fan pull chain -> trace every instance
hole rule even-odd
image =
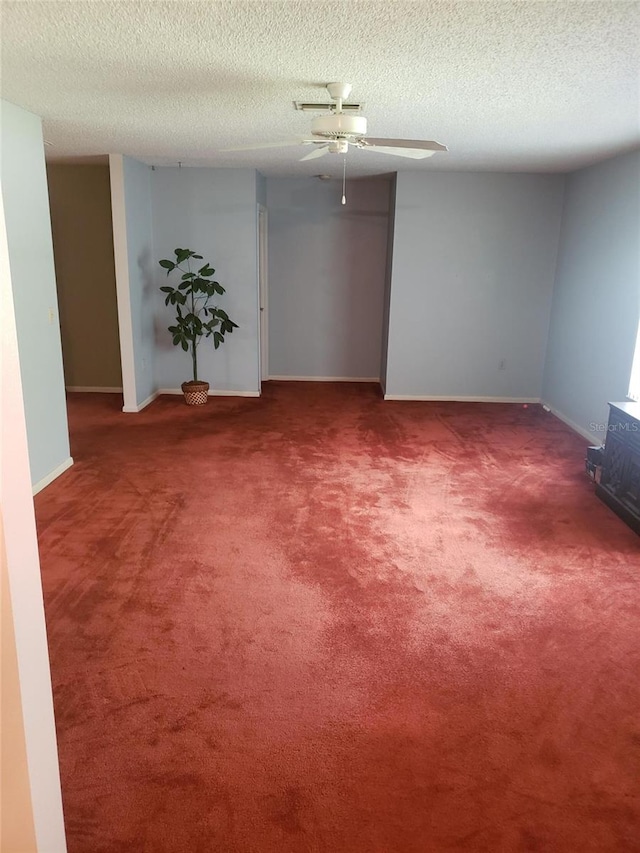
[[[343,186],[342,199],[341,201],[342,205],[346,205],[346,156],[343,162]]]

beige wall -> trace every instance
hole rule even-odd
[[[65,380],[67,387],[118,387],[122,386],[118,327],[112,228],[109,165],[51,165],[47,168],[62,340]]]
[[[36,844],[29,779],[13,620],[11,605],[2,521],[0,517],[1,611],[1,753],[2,758],[0,779],[1,803],[0,836],[0,851],[30,853],[36,850]]]

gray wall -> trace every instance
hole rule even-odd
[[[567,420],[599,441],[605,439],[602,429],[592,429],[595,424],[605,425],[607,418],[607,401],[625,401],[628,389],[638,324],[640,296],[640,152],[633,152],[568,175],[543,393],[544,400]]]
[[[275,376],[378,378],[380,374],[381,337],[389,202],[389,181],[380,179],[354,180],[347,183],[347,205],[341,206],[340,182],[306,179],[267,179],[267,196],[269,215],[269,370]]]
[[[41,119],[7,102],[1,101],[1,178],[13,291],[32,483],[37,483],[68,461],[70,456],[58,310]]]
[[[109,165],[70,165],[54,164],[47,167],[58,297],[59,301],[65,380],[68,387],[120,387],[122,382],[117,309],[109,170]]]
[[[151,167],[129,157],[123,157],[129,279],[136,389],[136,401],[139,406],[155,392],[154,377],[154,309],[155,305],[154,262],[151,199]]]
[[[445,173],[431,174],[400,172],[397,179],[386,393],[401,396],[484,397],[504,399],[540,398],[562,206],[564,177],[556,175]],[[498,369],[504,359],[505,369]]]
[[[158,168],[152,173],[154,242],[153,269],[154,280],[153,289],[155,324],[155,379],[158,388],[179,388],[182,382],[191,378],[191,356],[173,345],[167,328],[175,318],[174,309],[164,306],[164,298],[158,287],[167,283],[166,275],[158,265],[158,259],[174,257],[174,248],[190,248],[202,255],[216,270],[216,279],[228,290],[217,302],[239,326],[227,339],[224,345],[215,351],[210,340],[203,340],[198,349],[198,377],[210,382],[212,390],[258,393],[259,389],[257,227],[257,173],[252,170],[197,168]]]

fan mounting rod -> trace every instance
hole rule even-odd
[[[348,83],[337,83],[335,82],[327,84],[327,89],[332,100],[337,101],[337,110],[342,111],[342,102],[348,98],[352,90],[352,84]]]

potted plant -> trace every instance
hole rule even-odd
[[[202,337],[213,337],[214,348],[217,349],[225,340],[225,334],[238,327],[221,308],[210,304],[215,295],[225,294],[225,288],[212,278],[216,272],[207,261],[196,271],[191,270],[191,262],[203,260],[202,256],[189,249],[176,248],[174,252],[176,261],[165,259],[159,261],[160,266],[167,270],[167,276],[176,271],[181,272],[181,280],[177,287],[163,286],[159,289],[166,294],[165,305],[173,305],[176,309],[176,323],[167,328],[172,335],[173,343],[192,355],[193,379],[181,385],[187,405],[197,405],[207,403],[209,383],[198,380],[197,353],[198,346]]]

